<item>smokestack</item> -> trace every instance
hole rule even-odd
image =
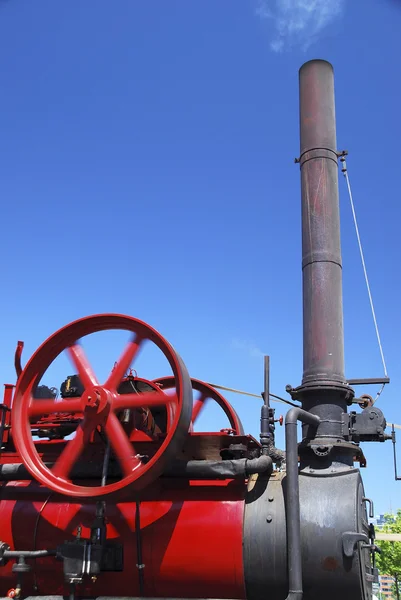
[[[300,97],[300,160],[302,195],[302,253],[303,289],[303,377],[301,386],[294,391],[302,401],[303,407],[328,421],[319,427],[318,435],[330,435],[341,437],[341,429],[334,421],[341,421],[341,413],[346,412],[347,400],[353,397],[353,392],[346,382],[344,372],[344,355],[341,252],[338,183],[338,164],[334,92],[334,77],[332,64],[322,60],[313,60],[304,64],[299,71]]]

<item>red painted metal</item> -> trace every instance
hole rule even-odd
[[[243,445],[253,452],[259,443],[249,436],[243,436],[241,423],[233,408],[215,389],[199,380],[191,381],[181,360],[166,340],[143,322],[118,315],[97,315],[73,323],[55,333],[37,350],[19,376],[16,386],[5,386],[4,403],[12,410],[5,413],[7,419],[3,437],[5,448],[0,458],[0,465],[23,464],[35,480],[0,481],[0,541],[10,546],[11,550],[54,550],[67,541],[77,540],[78,533],[82,540],[89,540],[100,500],[105,509],[106,541],[118,544],[123,548],[123,569],[119,571],[101,572],[98,578],[84,577],[84,582],[76,587],[76,597],[111,596],[209,598],[245,598],[243,555],[243,526],[247,483],[242,479],[199,481],[159,475],[176,460],[220,460],[223,449],[227,451],[231,444]],[[77,340],[94,332],[113,328],[124,329],[136,333],[104,384],[99,383]],[[81,397],[56,400],[33,398],[34,392],[48,366],[63,350],[67,350],[85,390]],[[34,568],[23,576],[23,595],[68,595],[70,591],[63,572],[63,562],[51,556],[26,560]],[[129,366],[144,339],[149,339],[159,347],[168,359],[174,376],[151,382],[134,376]],[[211,433],[193,433],[189,431],[209,399],[216,401],[228,417],[231,428]],[[98,433],[101,428],[108,435],[111,446],[123,472],[121,481],[111,474],[105,487],[93,486],[93,466],[101,467],[106,451]],[[18,589],[13,559],[0,569],[0,596],[18,594]],[[138,425],[134,415],[143,407],[150,408],[152,416],[159,419],[156,433]],[[84,473],[91,480],[68,481],[74,466],[90,468]],[[65,439],[64,428],[78,425],[78,434],[71,440]],[[137,388],[135,394],[119,386],[133,379]],[[130,409],[131,420],[126,424],[121,417],[125,408]],[[144,464],[137,459],[136,455],[150,455],[149,463]],[[53,434],[47,439],[34,437],[42,430]],[[193,404],[192,388],[201,392],[199,400]],[[164,418],[168,430],[159,430]]]
[[[140,518],[144,571],[144,595],[154,597],[217,598],[245,598],[242,550],[242,536],[245,486],[244,482],[224,481],[204,481],[200,482],[162,479],[156,482],[141,493]],[[34,549],[53,548],[67,540],[74,540],[78,527],[82,527],[82,538],[88,538],[95,513],[95,503],[89,499],[65,499],[33,482],[11,482],[1,488],[0,515],[0,538],[14,549]],[[96,583],[89,580],[77,588],[77,596],[140,596],[138,578],[135,523],[136,503],[132,502],[106,503],[107,538],[124,545],[124,571],[101,573]],[[62,564],[51,557],[36,559],[34,571],[24,576],[24,595],[68,594],[68,588],[64,583]],[[1,594],[16,585],[11,562],[1,569]]]
[[[196,400],[194,402],[191,421],[194,425],[201,412],[205,407],[208,400],[213,400],[220,406],[227,417],[231,426],[230,433],[241,435],[243,434],[243,428],[240,419],[232,406],[217,390],[207,383],[197,379],[191,378],[192,389],[200,392],[201,393],[200,397]],[[174,377],[165,377],[154,380],[155,383],[165,390],[175,388],[175,382]],[[227,433],[230,429],[225,429]]]
[[[97,315],[76,321],[61,329],[45,341],[32,357],[18,380],[13,401],[12,421],[13,437],[17,449],[26,467],[36,479],[54,491],[76,497],[87,497],[100,496],[119,491],[128,486],[140,489],[159,476],[167,460],[184,441],[189,428],[192,403],[192,391],[189,378],[184,365],[169,343],[152,328],[139,320],[121,315]],[[169,396],[160,391],[147,394],[118,394],[117,388],[145,340],[150,340],[160,348],[170,363],[176,382],[176,394]],[[123,471],[123,479],[103,487],[82,486],[71,483],[68,475],[90,441],[93,433],[98,427],[103,428]],[[169,416],[167,430],[154,454],[146,463],[142,462],[115,413],[125,408],[165,406]],[[77,428],[73,439],[69,441],[51,470],[43,463],[37,452],[32,437],[30,420],[58,412],[84,412],[84,418]],[[123,329],[135,334],[104,384],[100,385],[77,340],[92,333],[111,329]],[[52,399],[37,400],[32,397],[35,386],[54,359],[65,349],[74,363],[85,390],[81,397],[56,401]]]
[[[4,419],[4,425],[2,429],[2,433],[0,441],[1,445],[8,443],[10,434],[11,416],[11,410],[13,394],[15,385],[11,384],[4,384],[3,412],[0,418]]]

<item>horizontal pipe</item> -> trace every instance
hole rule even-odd
[[[212,461],[203,460],[201,461],[180,461],[173,464],[172,468],[166,471],[165,475],[171,477],[186,477],[195,479],[224,478],[247,477],[252,474],[261,473],[271,471],[273,462],[271,457],[263,455],[254,459],[247,459],[245,458],[232,460]]]
[[[244,458],[232,460],[210,461],[206,460],[176,461],[164,472],[163,477],[197,479],[226,479],[242,477],[245,478],[252,474],[266,472],[272,469],[272,460],[270,456],[261,456],[254,459],[248,459]],[[34,479],[22,463],[0,464],[0,481],[17,481],[30,480]],[[102,474],[102,464],[96,465],[89,463],[85,464],[79,464],[72,474],[72,479],[94,479],[101,478]],[[109,469],[109,478],[112,479],[122,476],[118,465],[112,464]],[[52,463],[46,463],[47,468],[52,468]]]
[[[381,377],[377,378],[373,378],[351,379],[347,379],[347,383],[350,385],[360,385],[381,384],[389,384],[390,382],[390,378],[388,377]]]
[[[14,558],[18,558],[22,557],[27,558],[38,558],[48,556],[56,556],[56,550],[28,550],[24,551],[20,550],[7,550],[3,553],[2,557],[8,560]]]

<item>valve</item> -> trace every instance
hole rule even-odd
[[[190,425],[193,400],[191,382],[184,363],[169,343],[156,331],[145,323],[128,316],[112,314],[101,314],[80,319],[64,327],[49,337],[31,357],[18,379],[13,401],[12,422],[13,440],[25,466],[34,478],[55,492],[75,497],[95,497],[118,492],[128,486],[136,490],[141,489],[159,477],[166,466],[182,448]],[[174,374],[175,394],[168,395],[163,392],[120,394],[117,388],[147,339],[158,347],[167,359]],[[122,479],[103,486],[80,486],[70,480],[70,473],[84,450],[88,445],[95,430],[103,430],[121,467]],[[116,413],[126,409],[143,408],[164,407],[168,415],[165,435],[149,460],[143,461],[131,443]],[[83,413],[83,418],[76,429],[75,436],[67,442],[52,467],[46,466],[37,452],[32,436],[31,421],[45,415],[64,413]],[[103,384],[99,382],[78,340],[93,333],[106,330],[124,330],[133,334],[119,360]],[[34,399],[34,393],[39,381],[52,362],[65,350],[77,370],[84,389],[80,397],[64,399]]]
[[[19,557],[17,562],[13,564],[12,568],[12,572],[18,573],[21,574],[25,574],[31,571],[32,569],[31,565],[27,564],[23,555],[19,556]]]

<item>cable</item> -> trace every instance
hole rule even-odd
[[[214,388],[223,390],[239,394],[257,398],[261,400],[263,396],[231,388],[211,383],[206,384]],[[288,404],[294,407],[300,406],[292,402],[274,394],[270,393],[270,397],[274,398],[276,402]]]
[[[387,369],[382,346],[377,320],[372,297],[365,261],[363,249],[361,241],[357,219],[353,199],[350,182],[348,174],[345,156],[343,154],[340,159],[343,165],[342,172],[346,180],[353,217],[356,233],[360,253],[369,299],[373,319],[378,343],[385,376],[388,377]],[[373,403],[375,403],[381,394],[386,384],[383,384],[376,397]]]

